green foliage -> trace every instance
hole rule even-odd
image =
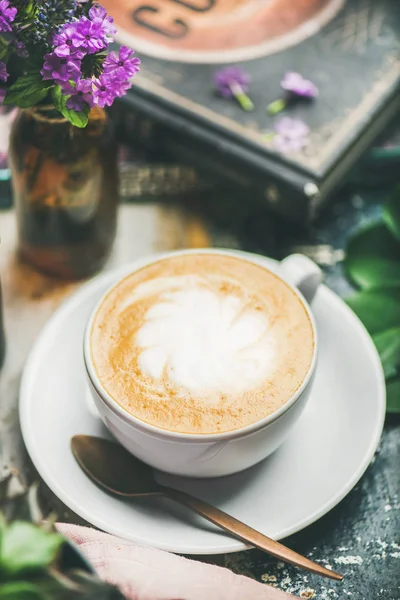
[[[360,318],[372,337],[381,359],[387,383],[387,412],[400,412],[400,186],[397,186],[384,206],[382,221],[356,233],[349,242],[344,267],[350,279],[360,290],[347,300],[348,304]]]
[[[7,58],[9,54],[9,44],[7,41],[7,40],[0,36],[0,60],[4,61]]]
[[[379,333],[373,336],[373,340],[380,356],[386,379],[397,375],[400,365],[400,326]]]
[[[384,221],[386,225],[389,229],[395,238],[400,241],[400,183],[395,189],[391,195],[384,209],[383,216]]]
[[[68,109],[66,106],[67,97],[63,95],[61,88],[58,84],[52,90],[52,99],[55,107],[65,118],[71,122],[71,124],[79,128],[85,128],[88,122],[89,114],[90,110],[88,104],[86,109],[80,112]]]
[[[384,223],[377,223],[355,234],[349,243],[344,265],[349,278],[359,287],[363,289],[400,288],[400,243],[391,233]]]
[[[47,531],[31,523],[22,521],[15,521],[8,525],[3,521],[1,526],[0,547],[0,600],[123,600],[122,594],[114,587],[104,583],[91,573],[87,573],[82,570],[68,570],[68,566],[62,564],[60,552],[62,547],[66,542],[62,536],[53,531]]]
[[[37,104],[48,96],[49,91],[53,84],[52,82],[42,80],[40,73],[32,73],[28,75],[23,75],[17,79],[13,85],[8,90],[3,104],[15,104],[21,108],[28,108]]]
[[[46,568],[54,561],[64,541],[63,537],[57,533],[47,532],[37,527],[32,524],[20,521],[15,521],[3,531],[1,546],[1,559],[0,568],[2,573],[11,576],[17,575],[25,571],[29,571]]]
[[[393,328],[400,324],[400,289],[384,289],[382,290],[372,291],[368,290],[359,292],[347,299],[347,303],[358,316],[372,336],[384,330]]]
[[[400,413],[400,377],[389,380],[387,383],[387,413]]]
[[[0,513],[0,600],[124,600],[118,589],[105,583],[92,573],[85,560],[78,555],[74,556],[73,550],[69,548],[67,553],[63,552],[66,540],[51,527],[52,518],[46,520],[46,529],[27,521],[33,515],[42,522],[45,520],[38,501],[37,486],[32,486],[29,491],[17,475],[13,474],[0,481],[0,503],[8,519]]]
[[[4,584],[0,584],[0,600],[46,600],[46,596],[43,595],[39,588],[36,584],[25,582],[18,581]]]

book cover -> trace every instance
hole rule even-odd
[[[288,216],[302,220],[312,218],[359,157],[369,146],[400,108],[399,86],[400,74],[399,46],[400,30],[400,4],[397,0],[188,0],[103,0],[103,4],[114,17],[118,30],[118,41],[135,49],[142,59],[142,68],[123,106],[119,105],[126,135],[154,135],[154,142],[182,160],[195,163],[220,174]],[[213,73],[225,66],[241,64],[252,80],[250,95],[255,107],[254,111],[245,113],[234,100],[223,99],[216,94],[212,82]],[[268,115],[266,106],[281,96],[280,81],[287,71],[298,72],[318,85],[319,97],[313,102],[298,102],[276,117]],[[270,134],[281,115],[303,120],[310,129],[304,149],[284,153],[275,146]]]

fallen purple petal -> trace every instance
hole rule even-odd
[[[308,141],[309,128],[302,120],[288,117],[284,117],[275,122],[275,130],[276,134],[273,139],[273,147],[280,152],[285,154],[294,152],[298,152],[306,146]]]
[[[228,67],[216,72],[213,77],[213,81],[218,92],[225,97],[232,97],[235,95],[233,89],[236,86],[240,86],[243,93],[247,93],[249,89],[251,79],[249,74],[244,71],[241,67]]]
[[[287,154],[301,151],[305,147],[307,143],[307,138],[290,139],[280,135],[276,135],[273,139],[273,145],[275,149],[284,154]]]
[[[250,87],[251,77],[240,67],[228,67],[216,72],[213,77],[214,84],[219,94],[225,98],[230,98],[234,97],[245,111],[250,111],[254,109],[253,103],[247,94]]]
[[[277,134],[287,137],[291,139],[295,139],[303,137],[309,134],[309,127],[302,120],[294,118],[288,117],[283,117],[275,123],[274,128]]]
[[[311,81],[306,79],[298,73],[294,72],[287,72],[281,82],[281,87],[286,91],[296,96],[306,98],[314,98],[318,96],[318,89],[316,85]]]

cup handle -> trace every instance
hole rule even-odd
[[[289,283],[297,288],[302,294],[309,304],[311,303],[322,280],[322,272],[318,266],[309,258],[301,254],[292,254],[279,263],[279,275]]]

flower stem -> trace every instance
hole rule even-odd
[[[266,108],[267,112],[271,115],[275,115],[279,113],[286,108],[287,104],[286,100],[282,98],[277,100],[276,100],[268,105]]]
[[[243,110],[250,111],[254,110],[254,105],[252,101],[243,90],[241,86],[236,83],[232,83],[230,86],[233,94]]]
[[[267,132],[262,135],[264,136],[262,136],[265,142],[271,142],[274,138],[276,134],[273,132]]]

